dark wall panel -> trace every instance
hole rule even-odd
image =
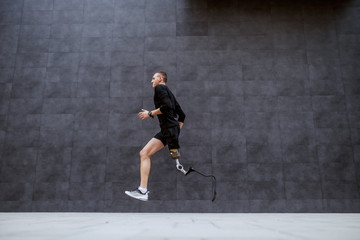
[[[0,211],[45,211],[168,212],[360,212],[360,56],[360,1],[354,0],[243,1],[236,0],[0,0]],[[168,85],[176,95],[187,117],[180,139],[183,165],[216,175],[218,195],[215,203],[211,202],[211,181],[193,174],[185,177],[177,171],[166,149],[153,156],[149,187],[151,201],[143,203],[128,198],[123,192],[139,185],[139,151],[159,129],[157,120],[142,121],[136,117],[141,108],[153,109],[151,78],[155,71],[167,71],[169,78]]]

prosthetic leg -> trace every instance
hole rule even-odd
[[[186,176],[190,173],[193,172],[197,173],[202,176],[205,177],[211,177],[213,181],[212,182],[212,186],[213,196],[212,201],[215,201],[216,197],[216,180],[215,176],[211,175],[206,175],[198,171],[191,167],[190,167],[188,171],[186,171],[179,161],[180,155],[180,151],[179,153],[178,149],[170,149],[170,152],[171,158],[175,160],[176,162],[176,166],[177,170],[181,172]]]

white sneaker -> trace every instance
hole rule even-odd
[[[125,191],[125,195],[126,194],[131,197],[142,201],[148,201],[148,195],[149,191],[148,191],[144,193],[143,193],[138,189],[131,191]]]

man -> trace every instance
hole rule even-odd
[[[140,152],[140,178],[141,176],[140,186],[136,189],[132,191],[125,191],[125,193],[131,197],[144,201],[147,201],[149,192],[147,189],[148,180],[151,164],[150,157],[167,145],[172,159],[179,159],[180,155],[179,148],[180,148],[178,140],[180,132],[184,122],[185,115],[173,94],[166,85],[167,81],[167,74],[164,72],[158,72],[153,75],[151,83],[155,91],[154,99],[155,109],[156,110],[148,111],[144,109],[137,114],[141,120],[144,120],[157,115],[160,125],[161,131],[154,136],[145,146]]]

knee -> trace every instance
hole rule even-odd
[[[147,151],[143,149],[143,150],[140,151],[139,156],[140,154],[140,159],[143,159],[141,160],[148,158],[149,156],[148,157],[148,152]]]

